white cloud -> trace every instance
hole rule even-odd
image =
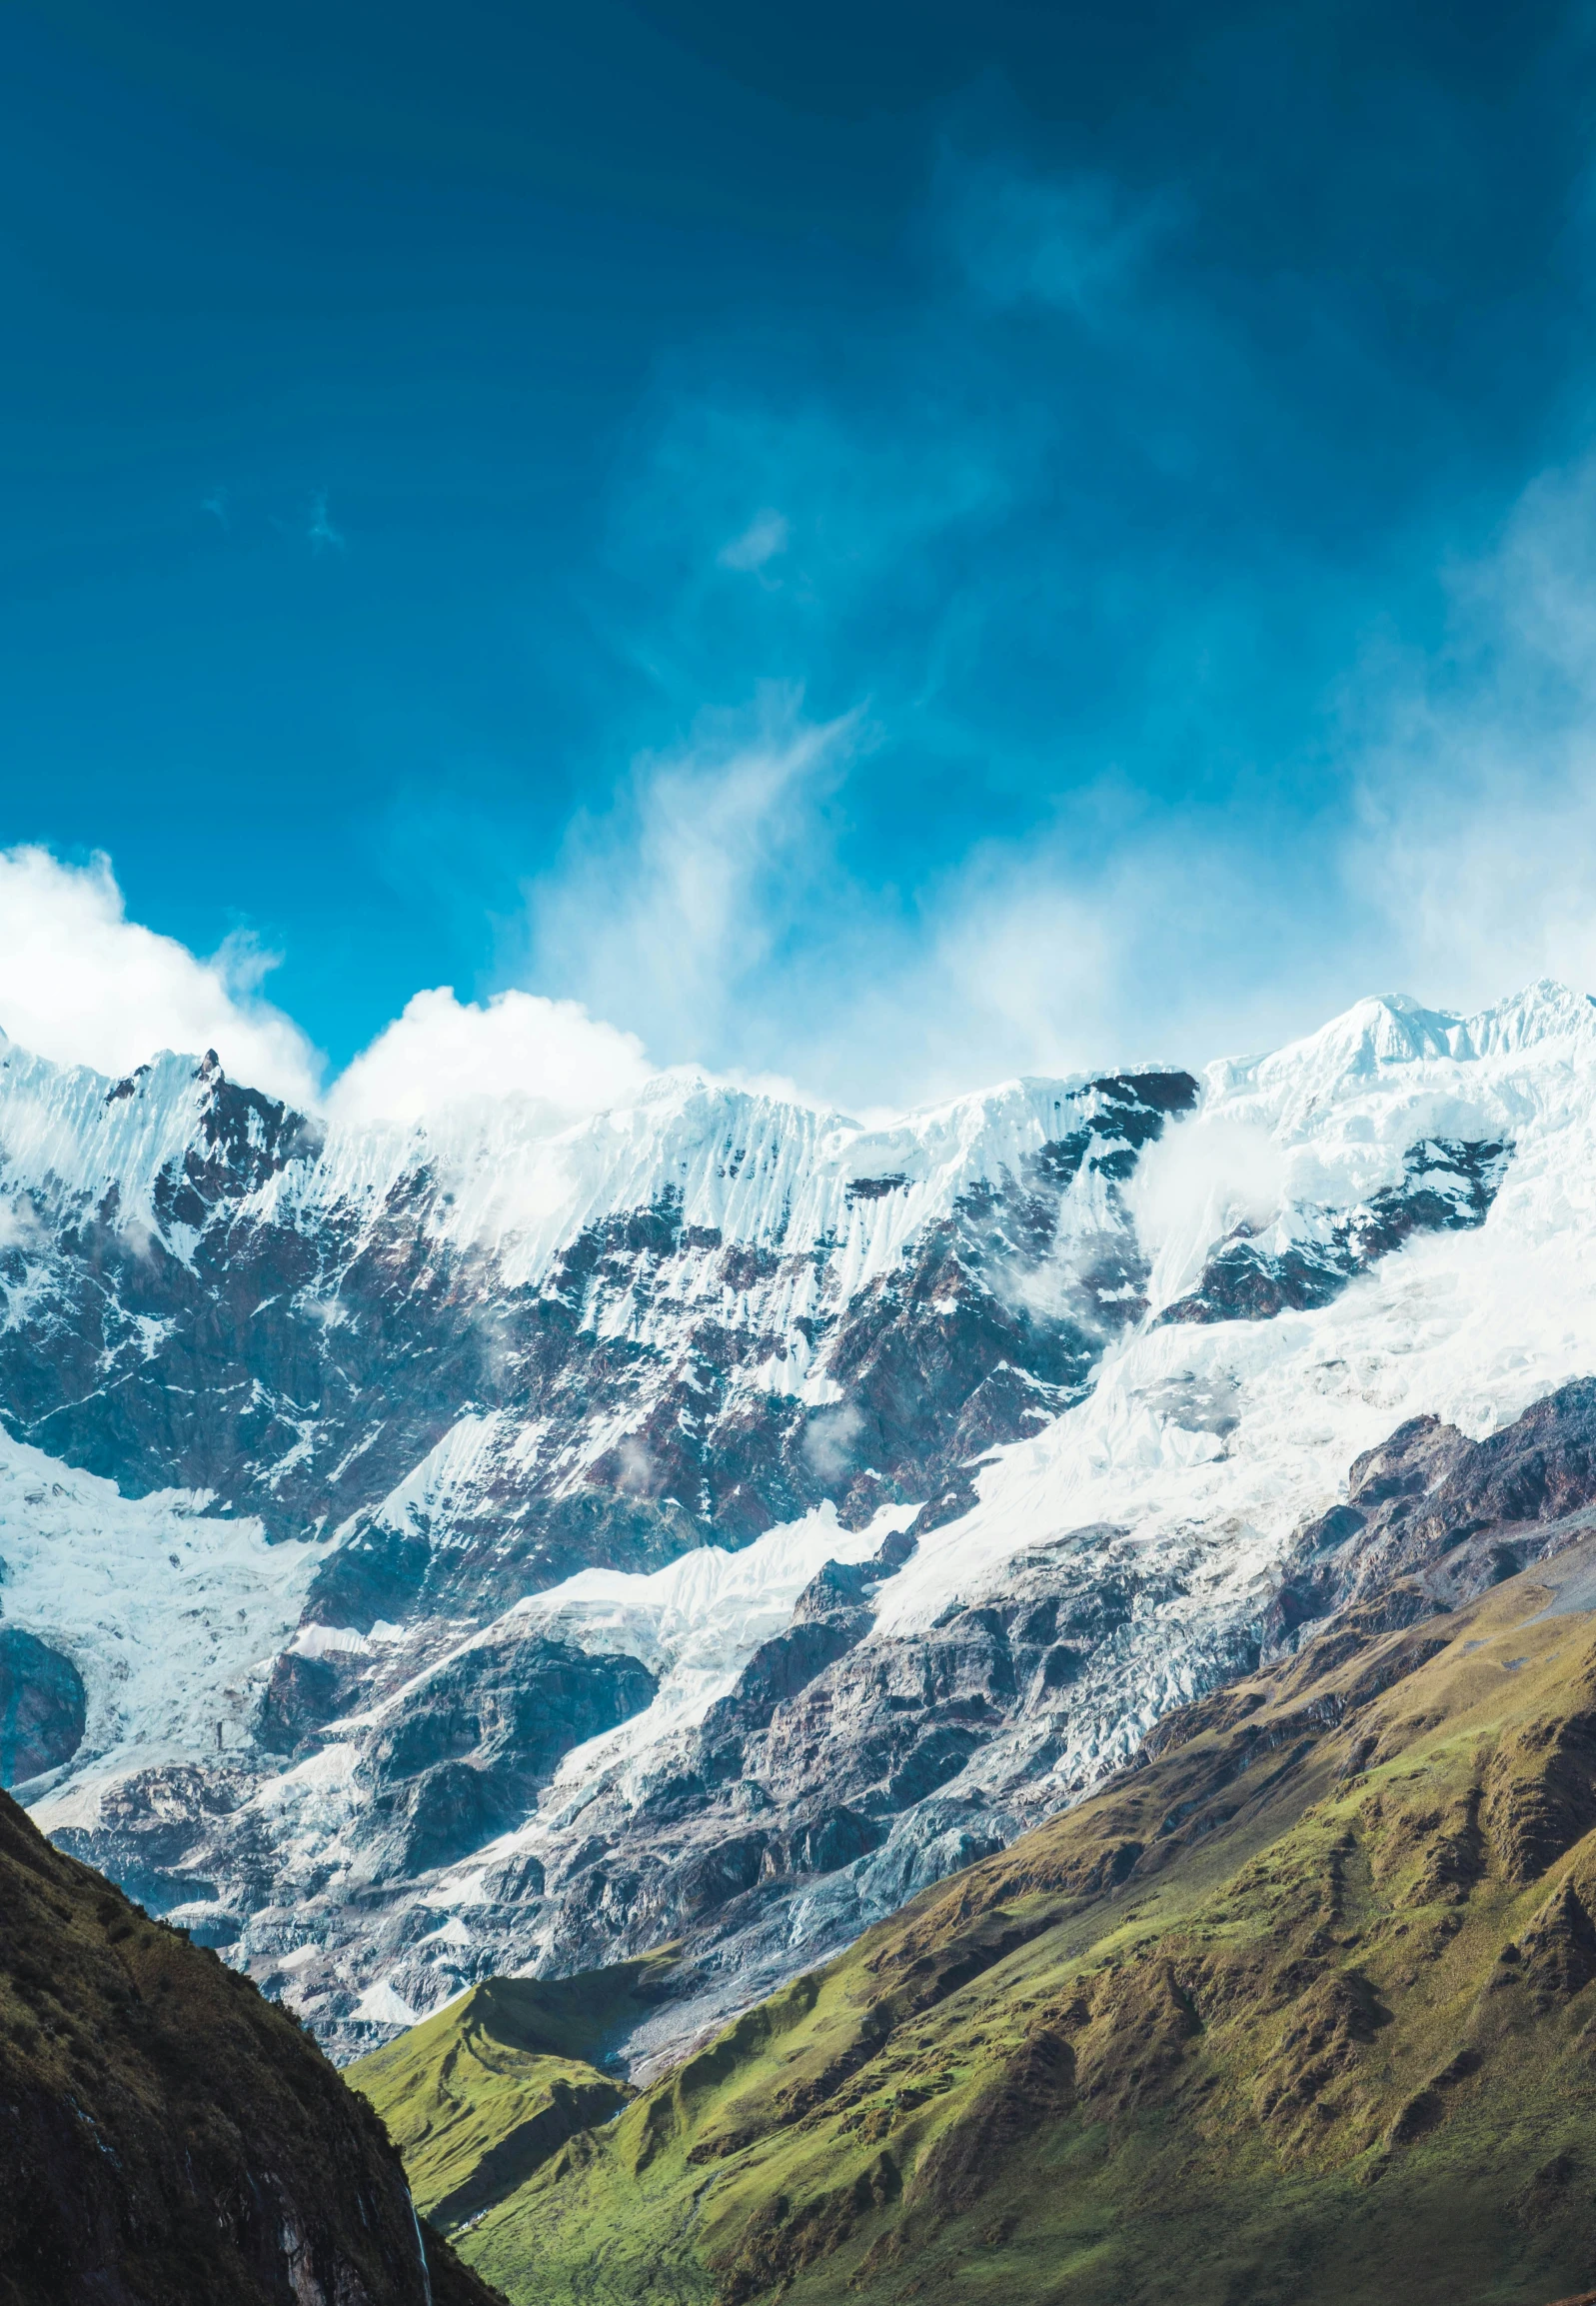
[[[1278,1215],[1287,1191],[1287,1158],[1265,1129],[1232,1118],[1199,1115],[1172,1125],[1142,1154],[1126,1191],[1139,1236],[1152,1258],[1151,1302],[1161,1306],[1182,1293],[1199,1274],[1207,1248],[1242,1222],[1259,1230]]]
[[[1454,577],[1455,631],[1447,656],[1393,681],[1383,727],[1369,744],[1343,860],[1346,883],[1376,909],[1386,939],[1387,977],[1444,1006],[1470,1007],[1547,974],[1585,989],[1596,985],[1596,462],[1595,457],[1569,470],[1543,475],[1523,494],[1495,557]]]
[[[84,868],[65,864],[38,847],[0,851],[0,1029],[24,1048],[57,1062],[88,1065],[108,1075],[123,1075],[164,1049],[196,1054],[215,1047],[229,1075],[303,1107],[315,1099],[318,1066],[312,1046],[294,1022],[260,998],[256,990],[266,965],[259,954],[236,940],[207,961],[175,941],[128,920],[109,861],[100,856]]]
[[[717,557],[721,565],[737,571],[752,572],[762,569],[768,562],[786,551],[790,540],[790,526],[786,516],[775,510],[768,509],[760,512],[746,530],[724,546]]]
[[[376,1120],[413,1122],[478,1099],[516,1096],[544,1109],[551,1127],[634,1100],[650,1078],[650,1068],[638,1038],[592,1018],[580,1004],[510,990],[481,1005],[459,1002],[449,987],[417,993],[398,1018],[350,1066],[335,1085],[328,1102],[335,1119],[351,1123]]]
[[[798,923],[835,905],[836,883],[824,805],[859,737],[856,714],[823,725],[806,721],[796,694],[773,689],[750,714],[705,716],[689,745],[674,754],[644,757],[611,813],[574,824],[555,872],[529,889],[532,951],[527,975],[581,997],[595,1014],[628,1019],[667,1060],[764,1067],[774,1052],[760,983]]]
[[[834,1481],[854,1463],[856,1442],[864,1426],[864,1415],[854,1404],[842,1402],[812,1411],[802,1437],[801,1453],[811,1473],[822,1482]]]
[[[1206,1056],[1240,1038],[1249,1047],[1323,1021],[1273,969],[1259,983],[1250,941],[1294,925],[1287,892],[1271,892],[1233,845],[1145,815],[1111,782],[1018,839],[988,841],[916,887],[884,890],[852,875],[845,860],[846,778],[869,734],[860,711],[823,724],[807,720],[795,692],[771,690],[748,712],[705,717],[680,751],[642,758],[607,814],[577,821],[550,873],[528,888],[528,945],[517,974],[638,1029],[662,1063],[698,1063],[750,1086],[802,1086],[806,1097],[876,1116],[1025,1072],[1063,1072],[1145,1058]]]

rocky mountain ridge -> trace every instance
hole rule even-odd
[[[42,1768],[21,1787],[47,1829],[244,1962],[342,2049],[362,2047],[496,1969],[578,1970],[685,1935],[698,1996],[640,2029],[634,2055],[647,2058],[1102,1780],[1163,1713],[1290,1635],[1293,1534],[1335,1506],[1347,1464],[1408,1412],[1479,1439],[1589,1367],[1596,1011],[1547,986],[1470,1022],[1372,1002],[1295,1048],[1246,1065],[1017,1085],[876,1131],[687,1078],[660,1082],[638,1108],[550,1139],[511,1099],[418,1131],[328,1132],[185,1060],[114,1085],[7,1052],[1,1075],[0,1553],[8,1563],[0,1692]]]

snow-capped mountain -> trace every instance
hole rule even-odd
[[[634,1108],[549,1137],[533,1108],[492,1100],[425,1129],[325,1130],[184,1057],[115,1084],[7,1049],[0,1067],[0,1766],[53,1835],[253,1968],[340,2045],[366,2041],[497,1967],[573,1968],[681,1938],[700,2005],[752,1996],[934,1878],[1074,1797],[1131,1754],[1157,1717],[1351,1589],[1299,1550],[1345,1493],[1350,1466],[1416,1415],[1478,1440],[1596,1363],[1596,1007],[1546,984],[1471,1021],[1374,1001],[1264,1060],[1005,1086],[877,1130],[688,1076],[665,1078]]]

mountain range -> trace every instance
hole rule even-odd
[[[1596,1007],[1549,983],[1470,1020],[1374,1000],[1266,1058],[1015,1083],[877,1128],[689,1074],[661,1077],[633,1108],[560,1130],[513,1093],[410,1127],[333,1128],[228,1080],[212,1056],[163,1056],[125,1081],[0,1053],[0,1775],[55,1843],[252,1976],[342,2058],[376,2048],[487,1979],[588,1975],[674,1948],[670,1972],[605,2046],[634,2086],[917,1897],[1095,1794],[1176,1710],[1290,1657],[1378,1590],[1418,1616],[1462,1603],[1579,1537],[1586,1503],[1596,1204]],[[1491,1510],[1463,1529],[1447,1499],[1495,1482]]]

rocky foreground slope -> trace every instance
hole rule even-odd
[[[1565,1548],[1455,1609],[1437,1610],[1433,1585],[1452,1548],[1415,1539],[1415,1563],[1351,1602],[1299,1655],[1169,1716],[1131,1769],[1086,1803],[917,1899],[838,1959],[761,2004],[608,2121],[546,2151],[539,2169],[466,2227],[461,2246],[518,2302],[674,2300],[683,2306],[968,2298],[1094,2306],[1540,2305],[1591,2288],[1596,2260],[1596,1535],[1565,1532]],[[1362,1495],[1398,1495],[1411,1432],[1363,1472]]]
[[[1470,1020],[1374,1001],[1262,1060],[1007,1085],[880,1130],[685,1076],[563,1135],[513,1096],[410,1130],[329,1131],[225,1080],[211,1062],[168,1058],[117,1084],[0,1050],[0,1766],[51,1835],[245,1966],[343,2055],[372,2045],[494,1972],[580,1973],[680,1943],[680,1993],[640,2019],[628,2051],[636,2071],[840,1945],[919,1890],[1091,1792],[1169,1709],[1301,1638],[1357,1572],[1333,1521],[1350,1463],[1406,1419],[1437,1417],[1445,1433],[1414,1479],[1590,1371],[1596,1299],[1596,1008],[1547,985]],[[1311,1522],[1326,1558],[1291,1552]]]
[[[10,1799],[0,1793],[0,2303],[10,2306],[490,2306],[491,2294],[416,2217],[402,2168],[380,2125],[296,2022],[215,1957],[149,1917],[102,1878],[50,1847]]]

